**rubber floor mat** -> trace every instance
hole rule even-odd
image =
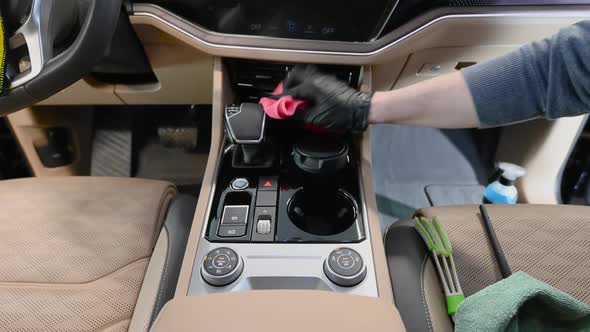
[[[91,176],[104,176],[127,177],[131,176],[132,162],[132,117],[130,112],[102,111],[96,113],[94,133],[92,142],[91,171]]]

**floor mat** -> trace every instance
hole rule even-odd
[[[432,206],[464,205],[465,204],[481,204],[485,187],[482,185],[473,184],[475,185],[429,185],[424,189]]]
[[[444,130],[395,125],[379,125],[372,127],[372,149],[373,175],[379,212],[383,229],[400,219],[411,217],[415,210],[422,207],[433,206],[425,189],[431,185],[444,186],[449,188],[430,189],[434,191],[449,190],[453,186],[455,191],[462,186],[477,186],[487,183],[487,169],[480,159],[472,130]],[[456,193],[447,197],[433,193],[437,205],[464,204],[472,202],[471,194],[467,194],[467,198],[463,203],[461,193]]]
[[[132,116],[130,112],[124,111],[106,111],[96,112],[94,130],[92,144],[91,165],[90,176],[104,176],[127,177],[131,176],[132,158]]]

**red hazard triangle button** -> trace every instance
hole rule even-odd
[[[270,190],[277,190],[278,186],[278,177],[274,176],[263,176],[259,178],[258,189],[259,190],[265,190],[263,191]]]

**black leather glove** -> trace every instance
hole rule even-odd
[[[341,130],[362,131],[368,127],[368,117],[371,101],[371,97],[352,88],[335,77],[321,73],[314,66],[297,66],[291,70],[285,81],[283,95],[289,95],[295,98],[305,100],[308,104],[307,108],[296,113],[296,117],[300,119],[305,123],[325,128]]]

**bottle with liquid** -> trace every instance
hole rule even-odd
[[[518,197],[518,191],[514,184],[517,178],[524,176],[526,174],[526,170],[522,167],[514,164],[503,162],[498,163],[498,167],[501,173],[498,179],[489,184],[486,188],[484,194],[483,203],[488,204],[516,204]]]

